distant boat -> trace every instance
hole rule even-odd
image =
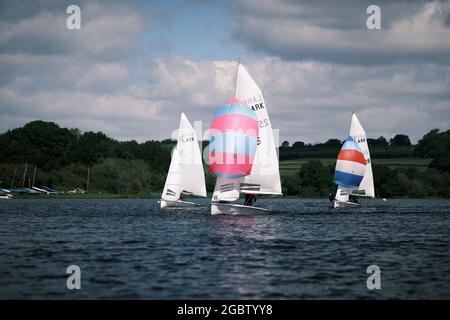
[[[45,186],[41,186],[41,188],[45,190],[50,194],[56,194],[63,195],[64,193],[64,191],[62,191],[51,188]]]
[[[211,214],[247,214],[267,212],[268,209],[253,206],[253,202],[256,201],[256,196],[260,194],[265,195],[282,195],[281,184],[279,170],[278,157],[272,128],[266,105],[261,90],[253,79],[243,65],[239,63],[236,82],[235,98],[237,103],[243,103],[256,117],[258,132],[256,139],[256,149],[249,174],[245,174],[239,179],[228,176],[218,176],[211,204]],[[238,200],[240,192],[246,194],[246,200],[251,200],[245,205],[236,204],[231,202]],[[236,146],[237,150],[243,146],[242,144]],[[232,111],[233,112],[241,113],[240,110]],[[242,126],[246,129],[246,124]],[[246,114],[252,118],[252,115]]]
[[[203,166],[202,158],[197,138],[194,130],[185,114],[181,113],[178,135],[177,144],[174,148],[170,165],[160,202],[161,208],[169,208],[199,206],[193,202],[185,201],[183,197],[192,195],[202,197],[206,197],[206,187]]]
[[[358,206],[358,197],[365,197],[374,198],[375,194],[373,177],[370,154],[367,141],[366,134],[355,113],[353,113],[351,123],[350,134],[346,139],[338,155],[334,176],[334,180],[338,187],[335,197],[332,201],[332,206],[335,208],[347,205],[354,206]]]
[[[11,191],[8,189],[0,188],[0,199],[10,199],[12,196]]]
[[[22,194],[26,194],[27,192],[28,191],[24,188],[22,188],[12,187],[11,190],[11,192],[16,193]]]
[[[11,193],[11,190],[2,188],[0,188],[0,194],[7,194]]]
[[[13,187],[12,189],[11,187],[11,192],[22,194],[31,195],[37,195],[42,193],[30,188],[19,188]]]
[[[38,195],[42,193],[42,192],[35,190],[31,188],[22,188],[25,192],[23,193],[30,195]]]
[[[49,194],[49,191],[46,190],[41,188],[35,187],[33,185],[32,189],[37,191],[41,193]]]
[[[86,193],[86,190],[84,190],[80,188],[76,187],[78,188],[75,188],[69,191],[66,192],[69,194],[78,194],[76,193],[82,194]]]

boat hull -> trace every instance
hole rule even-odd
[[[360,205],[357,203],[352,202],[348,201],[344,202],[345,201],[340,201],[334,200],[332,204],[332,208],[349,207],[356,207]]]
[[[238,204],[226,203],[221,203],[217,202],[215,203],[211,203],[211,214],[214,215],[219,215],[223,214],[226,215],[241,215],[239,214],[247,215],[267,213],[270,211],[268,209],[250,206],[247,206]]]
[[[199,206],[199,204],[192,202],[179,200],[177,201],[165,200],[161,199],[159,202],[162,209],[167,208],[177,208],[194,207]]]

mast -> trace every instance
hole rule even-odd
[[[27,162],[26,162],[23,175],[22,184],[22,189],[25,185],[25,181],[27,169]]]
[[[32,186],[33,188],[35,183],[36,169],[36,163],[34,166],[34,171],[33,178],[32,182],[33,180],[32,184]]]
[[[18,167],[15,167],[15,168],[12,181],[11,184],[11,188],[15,187],[14,186],[14,184],[17,168]]]
[[[90,168],[88,166],[87,175],[86,189],[86,193],[88,191],[89,185],[90,172]]]

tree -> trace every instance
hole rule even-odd
[[[95,133],[90,131],[86,132],[77,140],[72,149],[72,158],[75,163],[82,163],[86,165],[90,165],[94,164],[103,158],[112,157],[116,156],[113,146],[118,142],[112,139],[111,139],[101,132]]]
[[[431,158],[434,160],[428,165],[432,168],[435,168],[442,171],[450,172],[450,130],[443,132],[439,133],[439,129],[434,129],[429,132],[421,139],[419,140],[417,145],[414,150],[415,154],[418,156],[427,158]]]
[[[6,161],[19,163],[23,162],[33,163],[42,168],[49,169],[53,169],[60,168],[64,165],[68,165],[71,161],[68,157],[68,151],[70,147],[76,139],[76,134],[70,130],[65,128],[60,128],[56,123],[41,121],[33,121],[20,128],[18,128],[8,131],[0,137],[0,144],[1,150],[0,161]]]
[[[130,190],[134,193],[139,193],[141,192],[143,188],[142,189],[142,184],[140,180],[141,179],[136,178],[132,180],[130,184]]]
[[[411,144],[409,136],[402,134],[398,134],[394,136],[390,141],[391,146],[410,146]]]
[[[283,193],[287,195],[292,196],[301,194],[301,189],[299,176],[291,174],[284,177],[283,178],[282,184],[283,188]]]
[[[385,137],[381,136],[379,138],[375,139],[368,138],[367,141],[369,145],[369,147],[372,146],[380,146],[387,147],[389,144]]]
[[[289,148],[289,142],[288,141],[284,141],[281,146],[281,148],[285,149]]]
[[[331,139],[327,140],[324,144],[324,146],[329,147],[339,147],[343,144],[342,143],[340,140],[336,139]]]
[[[292,145],[293,150],[294,149],[301,148],[305,147],[305,143],[301,141],[298,141],[296,142]]]
[[[310,160],[299,169],[298,175],[300,179],[300,184],[303,190],[303,188],[311,187],[317,195],[322,196],[330,192],[333,187],[332,175],[328,167],[324,166],[321,161],[315,160]]]

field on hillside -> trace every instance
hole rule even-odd
[[[386,165],[393,169],[401,167],[416,167],[420,170],[426,171],[427,167],[431,161],[430,159],[416,158],[388,158],[384,159],[372,159],[372,163],[376,165]],[[306,159],[301,159],[280,161],[280,171],[281,175],[285,175],[294,174],[298,171],[301,166],[307,162],[312,160],[316,160],[320,161],[325,165],[334,164],[336,160],[335,158],[304,158]]]

